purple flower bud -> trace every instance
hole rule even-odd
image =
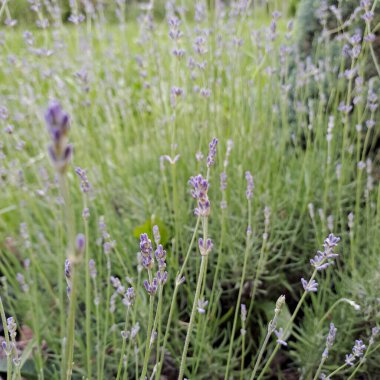
[[[245,177],[247,181],[247,185],[246,196],[248,200],[252,199],[253,194],[254,184],[253,178],[250,172],[246,170]]]
[[[159,228],[156,224],[154,227],[153,225],[153,232],[154,240],[156,244],[157,245],[158,245],[161,239],[160,235]]]
[[[78,234],[76,238],[76,253],[79,255],[83,254],[85,247],[85,236],[82,234]]]

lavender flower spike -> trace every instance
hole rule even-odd
[[[245,177],[247,181],[247,185],[246,196],[248,200],[252,199],[254,186],[254,183],[252,175],[249,171],[246,171],[245,176]]]
[[[64,113],[59,102],[51,102],[45,116],[46,125],[51,138],[51,143],[48,148],[50,157],[57,171],[61,173],[65,172],[72,156],[73,150],[73,146],[67,143],[67,136],[70,125],[68,114]]]
[[[207,195],[208,191],[209,185],[208,181],[201,176],[203,175],[199,175],[191,178],[190,177],[189,184],[194,187],[191,193],[194,198],[198,200],[198,207],[194,211],[195,215],[207,217],[210,213],[210,209],[211,205]]]
[[[335,258],[339,256],[338,254],[334,253],[334,250],[340,240],[340,238],[330,234],[325,240],[323,245],[324,247],[324,252],[318,251],[316,256],[309,262],[318,270],[324,270],[329,266],[333,264]]]
[[[326,347],[322,355],[323,358],[327,358],[328,357],[329,349],[330,351],[334,343],[337,330],[332,322],[330,325],[329,333],[326,340]]]
[[[215,162],[216,152],[216,148],[218,143],[218,139],[217,138],[213,138],[209,145],[209,153],[207,157],[207,167],[210,168]]]

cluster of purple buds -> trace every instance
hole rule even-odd
[[[191,178],[190,177],[189,184],[194,187],[191,193],[194,198],[198,200],[198,207],[194,210],[195,215],[207,217],[210,213],[210,202],[208,198],[208,194],[209,184],[207,180],[202,177],[202,174]]]
[[[94,279],[96,278],[97,274],[96,265],[94,260],[92,259],[90,259],[89,262],[89,273],[91,278]]]
[[[217,138],[213,138],[209,145],[209,153],[207,157],[207,167],[210,168],[215,163],[216,151],[218,140]]]
[[[143,266],[147,269],[151,269],[152,268],[154,263],[152,254],[153,250],[151,241],[146,233],[144,233],[140,235],[140,244],[141,262]]]
[[[333,264],[333,260],[340,255],[334,253],[334,249],[340,241],[340,238],[335,236],[331,233],[325,240],[323,245],[324,247],[324,252],[318,251],[316,256],[309,262],[318,270],[324,270],[329,266]]]
[[[168,19],[169,31],[169,36],[172,40],[177,41],[181,38],[183,34],[180,30],[179,28],[181,21],[175,16],[173,16]]]
[[[202,256],[207,256],[211,251],[213,247],[213,244],[211,239],[207,239],[205,242],[204,239],[200,238],[198,242],[200,252]]]
[[[16,336],[17,332],[17,326],[15,322],[13,317],[9,317],[8,319],[7,317],[7,328],[10,336],[12,340],[14,340]]]
[[[77,174],[81,181],[80,186],[82,192],[84,193],[88,193],[91,189],[91,185],[89,181],[88,180],[87,175],[85,170],[79,167],[78,166],[75,170],[76,174]]]
[[[65,261],[65,276],[67,284],[67,288],[66,289],[68,298],[70,296],[71,290],[71,264],[69,260],[67,258]]]
[[[51,143],[48,148],[49,154],[54,166],[59,173],[63,173],[65,172],[72,157],[73,151],[73,146],[67,142],[67,137],[70,126],[69,115],[62,111],[61,105],[57,102],[52,102],[49,107],[45,115],[46,125],[51,138]]]
[[[356,339],[355,344],[352,349],[352,353],[351,354],[347,354],[345,360],[346,365],[353,366],[354,364],[355,359],[362,356],[364,351],[366,348],[366,346],[364,345],[362,340],[357,340]]]
[[[165,263],[166,257],[166,252],[161,244],[159,244],[155,252],[155,256],[160,270],[165,270],[166,266],[166,261]]]
[[[329,349],[330,351],[334,343],[337,330],[334,325],[335,324],[331,323],[330,326],[329,332],[326,341],[326,346],[324,351],[323,352],[322,356],[323,358],[327,358],[328,357]]]
[[[134,302],[135,298],[136,297],[135,292],[133,287],[129,287],[131,288],[128,288],[124,295],[124,296],[122,301],[125,306],[128,307],[132,306]]]
[[[155,257],[157,261],[158,265],[158,269],[159,269],[156,275],[159,283],[162,285],[166,283],[168,276],[168,274],[166,270],[166,252],[163,248],[163,246],[159,243],[161,239],[159,228],[156,224],[153,228],[153,234],[154,238],[157,248],[155,252]]]
[[[144,280],[144,286],[148,294],[152,295],[151,296],[155,295],[158,289],[159,283],[158,279],[155,276],[151,282],[147,281],[149,280]]]
[[[252,175],[249,171],[246,171],[245,176],[247,183],[247,185],[246,196],[248,200],[252,199],[254,187],[254,183]]]

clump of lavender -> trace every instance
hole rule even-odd
[[[58,172],[63,173],[67,170],[68,165],[71,159],[73,152],[73,146],[68,143],[68,133],[70,126],[70,120],[68,115],[62,109],[60,104],[54,101],[50,104],[45,116],[46,125],[51,138],[51,143],[48,148],[49,155],[54,166]]]
[[[286,345],[284,338],[289,332],[290,328],[308,293],[313,292],[317,292],[318,288],[318,283],[314,280],[318,272],[323,270],[333,264],[334,260],[339,255],[335,253],[335,249],[340,240],[340,238],[331,233],[324,241],[323,248],[324,246],[324,252],[318,251],[316,256],[309,261],[314,268],[311,278],[308,281],[302,278],[301,282],[304,289],[304,292],[297,305],[290,319],[285,328],[279,330],[276,335],[278,336],[277,344],[271,355],[268,359],[258,378],[260,380],[268,369],[271,363],[280,347]]]

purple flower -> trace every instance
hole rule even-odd
[[[366,348],[366,346],[364,345],[362,340],[356,340],[352,350],[352,354],[353,353],[355,357],[360,357],[362,356],[364,351]]]
[[[155,276],[150,284],[146,279],[144,282],[144,286],[148,294],[149,294],[152,296],[156,294],[158,287],[158,280]]]
[[[76,253],[79,255],[83,253],[85,248],[85,236],[82,234],[78,234],[76,238]]]
[[[88,193],[91,189],[91,185],[88,180],[87,175],[85,170],[79,167],[78,166],[75,170],[76,173],[79,177],[81,181],[80,186],[82,192],[84,193]]]
[[[17,326],[15,322],[13,317],[9,317],[8,319],[7,317],[7,326],[10,337],[13,339],[16,337],[17,331],[16,333],[17,327]]]
[[[347,354],[345,358],[345,363],[350,366],[353,366],[353,364],[355,360],[355,356],[352,354]]]
[[[318,284],[315,280],[307,281],[303,278],[301,278],[301,282],[305,291],[308,292],[317,292],[318,288]]]
[[[159,228],[156,224],[154,227],[153,225],[153,232],[154,240],[157,246],[159,244],[161,237],[160,235]]]
[[[90,277],[93,279],[95,279],[97,275],[96,267],[95,262],[93,259],[90,259],[89,262],[89,269]]]
[[[277,338],[277,343],[283,345],[283,346],[287,346],[287,344],[285,340],[283,338],[284,332],[282,326],[279,330],[275,330],[274,332],[276,336],[278,339]]]
[[[205,314],[206,310],[205,311],[206,306],[207,308],[208,302],[207,300],[199,299],[198,301],[198,305],[197,309],[200,314]]]
[[[337,330],[334,325],[335,324],[331,323],[330,326],[329,332],[326,341],[326,347],[322,355],[322,357],[326,358],[328,357],[329,349],[330,351],[334,343]]]
[[[208,181],[201,176],[203,175],[199,175],[191,178],[190,177],[189,184],[194,187],[191,193],[194,198],[198,200],[198,207],[194,210],[195,215],[199,216],[203,216],[205,217],[209,215],[210,211],[210,202],[207,195],[208,191],[209,185]]]
[[[246,196],[249,201],[251,199],[253,195],[254,183],[253,178],[250,172],[248,171],[246,171],[245,176],[247,183],[247,185]]]
[[[217,138],[213,138],[209,145],[209,153],[207,157],[207,166],[208,168],[214,165],[215,161],[217,144],[218,144],[218,140]]]
[[[223,191],[225,191],[227,187],[227,174],[224,172],[223,171],[220,175],[220,189]]]
[[[333,264],[333,260],[340,255],[334,253],[334,250],[341,238],[334,236],[334,234],[330,234],[325,240],[323,245],[324,247],[324,252],[317,251],[317,255],[312,259],[311,258],[310,263],[318,270],[324,270],[329,266]]]
[[[211,251],[213,247],[213,243],[212,243],[211,239],[207,239],[206,243],[201,237],[198,242],[199,247],[201,255],[203,256],[207,256]]]
[[[135,298],[135,292],[133,287],[129,287],[131,288],[128,288],[124,295],[123,299],[122,301],[124,305],[128,307],[132,306]]]
[[[73,149],[72,145],[67,143],[67,136],[70,126],[69,117],[62,109],[58,102],[52,102],[49,107],[45,115],[45,119],[48,131],[50,135],[52,143],[48,148],[49,155],[57,171],[63,173],[67,168],[69,161],[71,160]]]

